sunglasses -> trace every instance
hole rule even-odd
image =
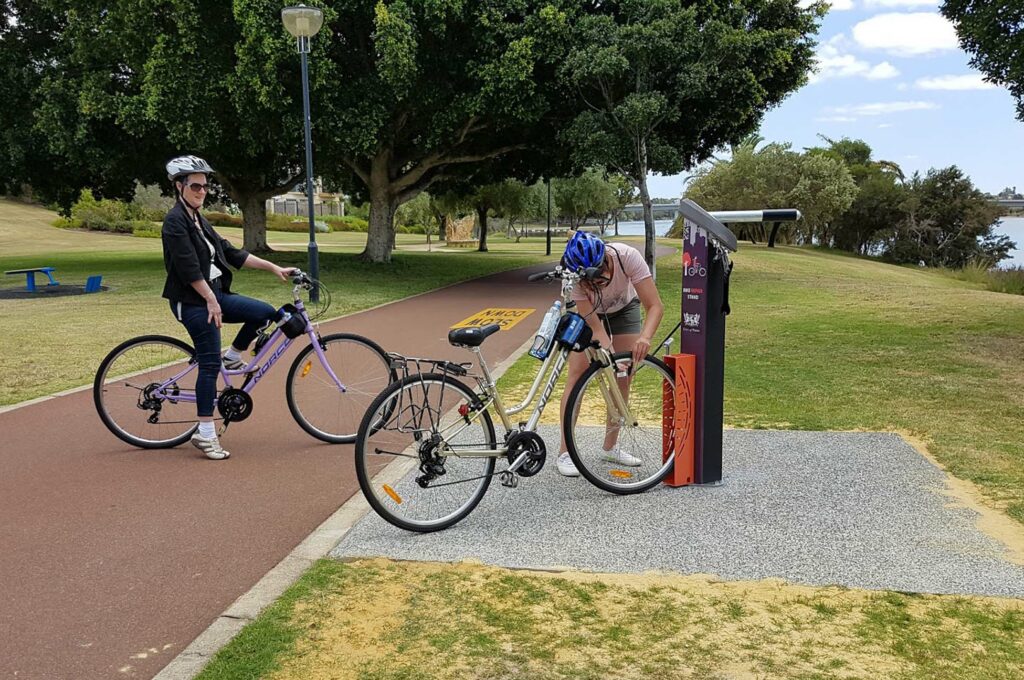
[[[192,191],[196,192],[203,191],[207,191],[211,185],[207,183],[195,183],[191,183],[187,185]]]

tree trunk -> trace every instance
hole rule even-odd
[[[644,256],[652,275],[656,280],[655,261],[655,230],[652,207],[646,179],[647,171],[646,143],[641,140],[637,147],[637,155],[638,187],[642,204],[645,227],[645,243]]]
[[[266,215],[266,199],[262,193],[246,193],[238,192],[232,195],[239,205],[243,213],[243,248],[252,253],[261,253],[270,252],[267,240]]]
[[[619,213],[616,213],[614,219],[614,234],[617,238],[619,235]]]
[[[370,196],[370,207],[366,247],[360,257],[364,261],[374,263],[390,263],[394,242],[394,226],[393,219],[398,200],[391,193],[391,184],[387,169],[387,156],[380,155],[374,159],[372,164],[369,190]]]
[[[487,243],[487,239],[488,227],[487,223],[488,215],[488,208],[485,206],[478,206],[476,211],[478,218],[480,235],[479,238],[478,252],[488,252]]]

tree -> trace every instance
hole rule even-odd
[[[691,2],[619,0],[603,4],[580,20],[560,74],[586,105],[564,137],[573,145],[575,158],[583,165],[597,164],[629,177],[638,189],[643,207],[646,236],[645,259],[654,270],[654,222],[646,179],[648,172],[674,174],[709,158],[716,148],[739,139],[756,130],[764,113],[804,83],[812,65],[817,20],[826,12],[823,3],[802,10],[797,3],[750,0],[723,3],[701,0]]]
[[[540,195],[535,186],[530,186],[516,180],[507,180],[495,186],[494,192],[495,196],[494,207],[496,215],[502,217],[506,220],[507,236],[514,237],[517,244],[525,233],[525,226],[521,229],[517,229],[516,224],[519,220],[532,217],[539,214],[541,209],[540,200]]]
[[[803,215],[803,220],[789,228],[800,242],[829,242],[835,220],[850,206],[857,192],[857,188],[849,171],[840,161],[820,155],[802,154],[792,151],[789,144],[769,144],[758,150],[753,146],[736,147],[731,159],[718,161],[698,169],[685,194],[708,210],[755,210],[767,208],[799,208]],[[681,236],[677,228],[671,235]]]
[[[806,149],[808,154],[831,158],[841,162],[846,166],[857,184],[859,190],[853,204],[837,220],[826,244],[861,254],[866,254],[881,243],[883,234],[897,226],[905,217],[901,206],[905,200],[904,175],[899,165],[890,161],[872,159],[873,152],[867,141],[844,138],[837,140],[819,135],[829,146]]]
[[[85,98],[78,99],[78,91],[64,92],[55,86],[54,74],[65,68],[78,46],[68,36],[69,14],[66,3],[5,0],[0,11],[0,138],[0,183],[5,192],[20,193],[23,185],[30,187],[35,198],[58,204],[66,215],[82,189],[88,186],[101,197],[130,199],[136,178],[149,182],[157,181],[161,175],[157,160],[162,157],[153,144],[127,137],[110,121],[100,121],[81,117],[77,110],[82,106],[95,106],[96,102]],[[139,172],[127,168],[125,161],[153,164]],[[120,85],[107,69],[105,77],[115,89]],[[83,74],[69,74],[79,79]]]
[[[592,169],[577,177],[555,179],[552,183],[553,201],[560,215],[568,218],[570,229],[577,230],[585,224],[588,218],[603,215],[607,216],[616,205],[616,186],[604,179],[600,171]]]
[[[542,159],[562,152],[553,142],[561,121],[567,119],[574,103],[559,88],[554,74],[568,44],[568,26],[579,3],[557,6],[530,0],[496,0],[486,3],[468,3],[451,0],[427,3],[397,1],[339,5],[329,28],[335,33],[327,50],[338,81],[322,103],[323,117],[334,123],[324,145],[324,157],[349,170],[360,183],[371,205],[369,234],[364,258],[381,263],[391,258],[387,245],[394,208],[433,185],[468,179],[479,164],[519,154]]]
[[[1017,0],[944,0],[940,12],[955,25],[961,47],[971,56],[970,65],[983,73],[989,81],[1007,87],[1016,100],[1018,119],[1024,121],[1024,52],[1021,48],[1020,28],[1024,21],[1024,6]]]
[[[955,165],[939,170],[931,169],[923,179],[916,173],[907,184],[909,196],[903,207],[907,215],[906,220],[895,229],[887,240],[884,256],[893,262],[960,268],[973,261],[984,261],[991,265],[1006,257],[1014,244],[996,237],[994,230],[1000,211]]]
[[[555,69],[567,47],[567,27],[580,2],[560,8],[544,2],[505,0],[483,3],[366,0],[325,5],[325,27],[312,42],[310,78],[317,174],[371,204],[366,259],[387,262],[394,236],[393,219],[396,207],[441,180],[461,177],[476,163],[532,149],[531,158],[545,159],[565,152],[553,142],[561,120],[567,120],[574,104],[556,84]],[[245,247],[258,250],[266,248],[264,200],[295,185],[304,175],[303,127],[298,58],[279,17],[281,3],[265,0],[207,3],[154,0],[113,4],[90,0],[40,0],[45,9],[30,30],[37,33],[56,22],[54,42],[62,48],[31,54],[30,64],[44,64],[42,74],[32,74],[35,90],[48,101],[39,124],[52,152],[83,167],[96,168],[86,157],[109,154],[104,135],[140,150],[155,148],[154,154],[110,154],[130,182],[176,153],[187,152],[207,157],[218,170],[218,178],[245,213]]]
[[[636,188],[628,177],[618,173],[612,173],[608,178],[615,188],[614,205],[612,209],[614,222],[614,235],[619,236],[619,219],[626,206],[638,199],[639,195]]]

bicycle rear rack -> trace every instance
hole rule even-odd
[[[457,363],[441,359],[432,359],[406,356],[393,352],[388,352],[387,355],[400,381],[412,375],[418,374],[439,372],[443,374],[461,377],[467,376],[472,366],[472,362]],[[409,368],[415,366],[415,371]],[[427,370],[423,370],[426,365]]]
[[[393,352],[386,353],[396,374],[396,382],[404,381],[419,376],[425,400],[416,404],[404,403],[402,395],[388,407],[389,415],[386,422],[381,425],[382,429],[395,431],[403,433],[428,430],[423,426],[428,423],[432,429],[441,418],[441,406],[444,402],[445,390],[445,383],[441,382],[441,389],[437,395],[437,406],[431,406],[429,392],[422,376],[429,374],[458,377],[470,375],[469,370],[472,366],[472,362],[456,363],[448,360],[406,356]]]

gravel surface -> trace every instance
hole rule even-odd
[[[945,475],[895,434],[726,430],[724,445],[725,480],[719,486],[672,488],[662,486],[643,494],[619,497],[598,490],[583,479],[558,476],[550,450],[544,469],[537,476],[521,480],[518,489],[505,489],[495,480],[480,506],[457,526],[431,534],[413,534],[391,526],[370,511],[330,554],[335,557],[385,556],[398,559],[452,561],[470,558],[498,566],[541,569],[570,568],[603,572],[663,571],[712,574],[727,580],[779,578],[796,583],[921,592],[1024,597],[1024,567],[1007,562],[1003,545],[976,529],[976,511],[954,506],[943,492]],[[558,431],[553,427],[540,430],[549,445],[556,446]]]

